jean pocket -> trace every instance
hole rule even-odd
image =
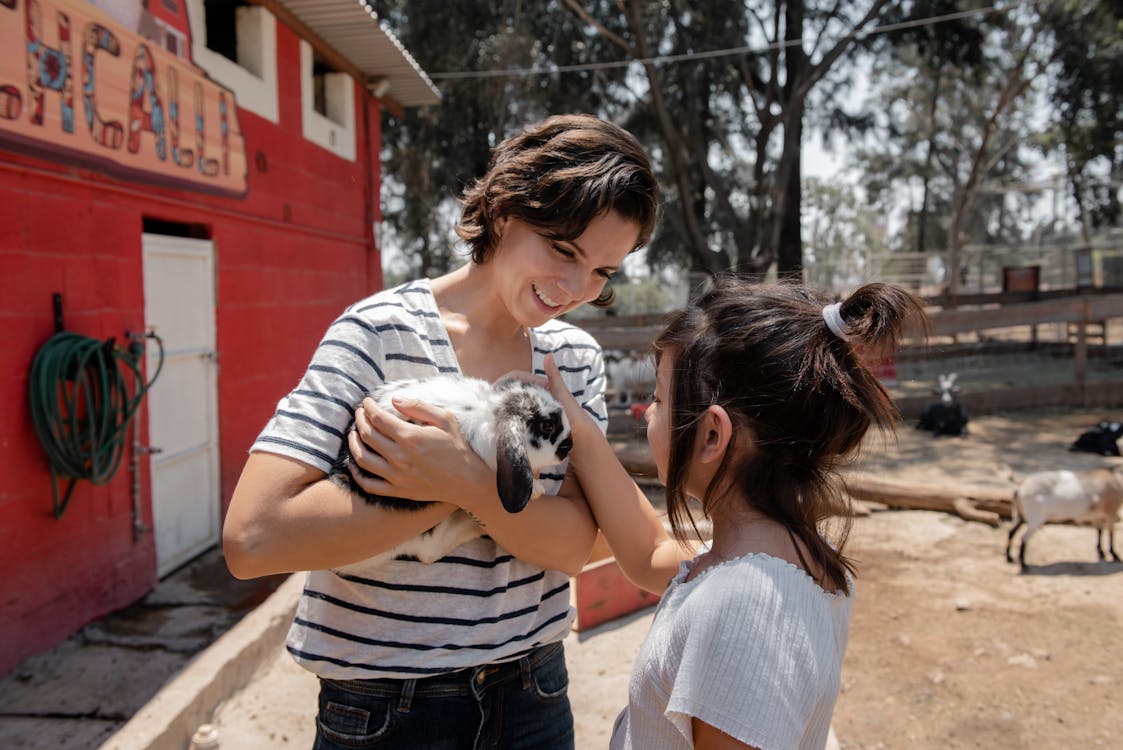
[[[349,693],[334,688],[329,695],[322,694],[317,720],[317,735],[316,750],[333,750],[338,747],[345,748],[362,748],[373,747],[389,736],[393,727],[393,712],[389,699]]]
[[[533,691],[537,698],[543,701],[556,701],[565,699],[567,695],[568,683],[568,673],[565,662],[564,652],[559,648],[556,653],[534,669],[532,673]]]

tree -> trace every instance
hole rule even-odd
[[[906,28],[881,39],[883,65],[871,78],[873,109],[880,112],[874,137],[855,150],[865,186],[873,199],[910,202],[903,248],[912,252],[946,252],[949,291],[954,295],[960,283],[960,275],[949,270],[960,268],[962,249],[968,239],[1019,239],[1003,235],[1020,231],[1011,217],[1011,204],[1025,198],[989,186],[1010,181],[1024,181],[1029,169],[1021,151],[1032,135],[1024,95],[1039,74],[1041,49],[1034,12],[1010,5],[986,16],[973,16],[935,25]],[[928,2],[912,8],[911,13],[943,15],[957,11],[956,3]]]
[[[1123,72],[1123,5],[1113,0],[1071,0],[1050,6],[1042,13],[1042,20],[1052,38],[1052,60],[1054,73],[1051,88],[1056,113],[1051,131],[1043,140],[1046,151],[1062,151],[1066,161],[1066,177],[1083,221],[1085,237],[1096,227],[1118,225],[1121,217],[1120,190],[1123,185]]]
[[[1014,132],[1006,139],[999,138],[1006,120],[1013,119],[1016,104],[1042,70],[1038,41],[1040,29],[1037,12],[1011,13],[1012,24],[1006,29],[1005,44],[999,47],[1006,52],[1008,63],[999,66],[994,74],[995,83],[1001,82],[988,116],[982,125],[966,177],[960,186],[955,197],[949,237],[948,266],[950,270],[948,291],[954,306],[960,282],[960,253],[966,238],[965,227],[968,215],[982,179],[1021,142]],[[1007,131],[1016,130],[1007,126]]]
[[[798,274],[802,266],[800,207],[801,156],[804,118],[809,96],[891,5],[888,0],[849,3],[778,0],[757,12],[755,4],[634,0],[587,2],[563,0],[573,13],[638,64],[646,82],[633,124],[653,135],[652,152],[658,154],[669,186],[663,245],[670,239],[686,248],[693,270],[713,271],[731,267],[753,274],[763,273],[775,260],[780,274]],[[743,50],[735,55],[659,65],[654,58],[697,56],[721,48]],[[738,151],[753,154],[750,162],[737,155]]]
[[[830,289],[851,288],[872,278],[875,270],[875,260],[886,253],[884,220],[880,212],[865,201],[859,190],[847,183],[834,183],[812,178],[805,181],[803,193],[803,215],[806,231],[806,242],[804,254],[807,281],[818,287]]]
[[[450,76],[437,79],[443,98],[438,106],[407,111],[403,120],[383,120],[385,219],[402,251],[411,261],[408,275],[437,275],[456,264],[457,238],[452,230],[459,214],[456,198],[465,186],[486,171],[491,147],[520,127],[549,114],[567,111],[609,112],[614,107],[610,90],[619,74],[609,70],[568,73],[564,82],[557,76]],[[582,61],[603,54],[595,39],[588,39],[566,14],[552,10],[547,2],[463,0],[382,0],[371,5],[387,21],[424,70],[430,73],[524,69]]]
[[[884,20],[900,28],[871,39],[871,51],[878,56],[879,64],[873,73],[874,85],[881,90],[880,103],[872,109],[901,116],[889,122],[890,140],[900,145],[896,154],[889,156],[885,150],[875,149],[864,154],[869,180],[878,192],[893,182],[918,177],[920,182],[920,205],[911,213],[909,249],[919,253],[947,246],[936,236],[941,230],[933,221],[934,209],[947,207],[947,198],[940,207],[932,183],[940,170],[941,152],[948,149],[947,140],[956,131],[954,116],[947,106],[964,87],[978,86],[984,67],[985,20],[974,17],[951,18],[936,24],[909,25],[924,18],[953,16],[964,9],[960,0],[922,0],[906,10],[894,8]],[[903,101],[910,104],[903,112],[891,113],[895,103]]]

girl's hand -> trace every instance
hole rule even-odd
[[[373,399],[367,398],[355,412],[355,431],[348,436],[351,453],[356,463],[376,477],[365,477],[352,470],[356,482],[369,493],[414,500],[440,500],[467,507],[474,498],[494,496],[494,473],[471,447],[461,433],[458,422],[450,412],[430,404],[414,400],[394,400],[395,407],[405,418],[379,407]]]
[[[580,435],[592,430],[600,435],[600,428],[592,417],[573,396],[566,385],[554,360],[553,354],[547,354],[544,361],[550,391],[562,406],[569,420],[576,445]]]

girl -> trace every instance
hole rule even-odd
[[[663,597],[630,679],[629,703],[615,724],[611,748],[823,748],[838,690],[853,593],[852,565],[842,553],[849,508],[834,472],[842,460],[855,453],[870,425],[891,429],[897,415],[888,395],[854,349],[890,351],[909,316],[924,316],[918,302],[905,290],[884,284],[864,285],[840,304],[828,304],[807,289],[791,284],[752,284],[729,276],[673,317],[654,343],[657,365],[655,397],[646,412],[647,434],[659,478],[665,485],[672,539],[645,497],[625,472],[596,424],[565,391],[558,367],[547,361],[550,385],[565,405],[573,427],[572,467],[618,562],[634,583]],[[692,560],[686,550],[691,515],[687,499],[695,499],[712,523],[712,544]],[[844,525],[834,545],[822,534],[821,524],[834,517]]]
[[[286,645],[296,660],[321,678],[316,747],[473,748],[569,748],[574,743],[561,641],[570,629],[569,578],[587,560],[595,535],[594,522],[578,485],[560,470],[541,477],[549,490],[518,515],[504,512],[496,497],[495,475],[447,423],[436,420],[454,438],[418,457],[438,468],[410,472],[416,499],[443,500],[412,512],[370,505],[325,478],[356,407],[368,391],[388,380],[453,372],[494,380],[509,371],[543,370],[543,356],[551,354],[565,374],[555,381],[595,424],[606,426],[602,351],[588,334],[555,319],[583,303],[605,304],[612,298],[605,282],[628,254],[650,240],[657,208],[658,188],[644,151],[629,133],[589,115],[551,117],[506,140],[495,149],[488,172],[465,191],[458,233],[471,247],[471,261],[439,279],[413,281],[356,303],[329,327],[299,385],[285,398],[251,449],[224,523],[224,548],[229,569],[239,578],[311,570]],[[435,525],[459,506],[475,514],[490,536],[466,543],[435,564],[399,559],[356,576],[331,571],[385,551]],[[373,451],[352,435],[350,447],[360,465],[376,474],[387,473],[401,452],[372,436],[361,407],[353,416]],[[379,479],[360,481],[369,492],[386,494]]]

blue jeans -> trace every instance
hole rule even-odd
[[[447,674],[422,679],[320,680],[319,710],[314,750],[352,750],[356,748],[396,748],[418,750],[574,750],[573,718],[567,694],[568,676],[561,642],[539,648],[517,661],[465,669]]]

